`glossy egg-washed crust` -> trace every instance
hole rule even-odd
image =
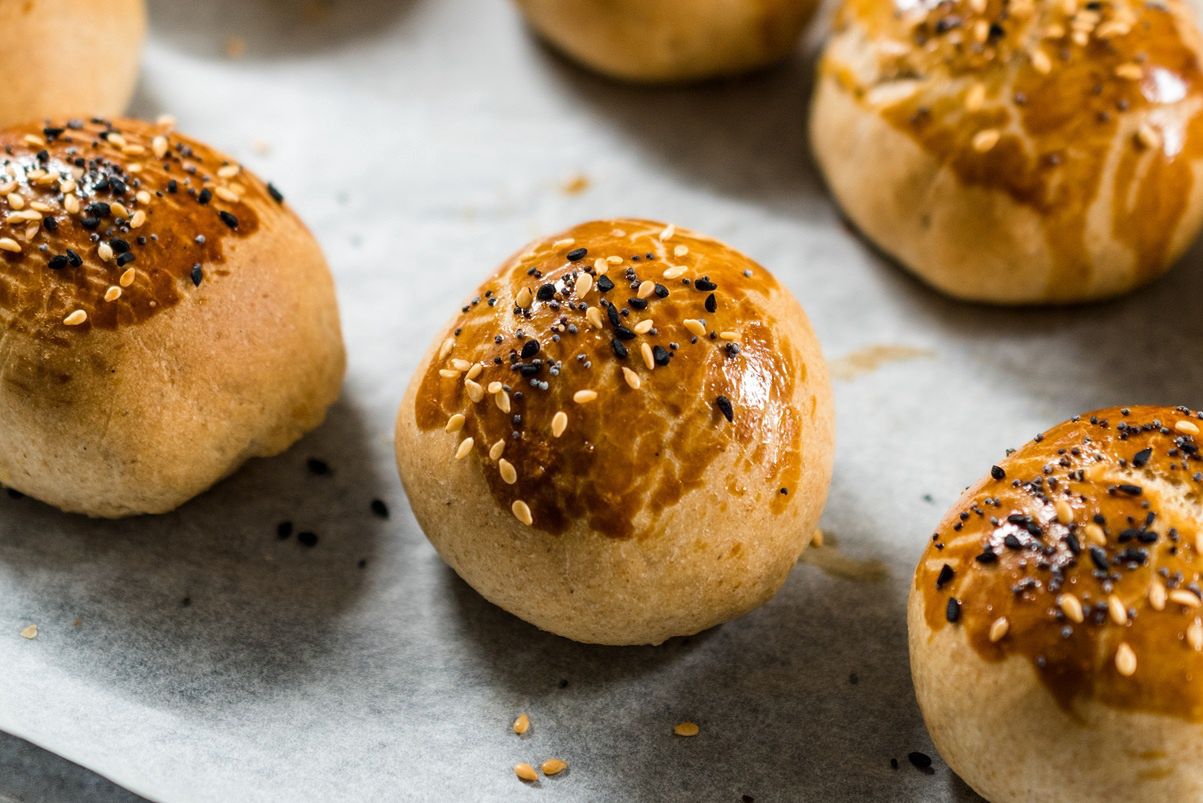
[[[1203,80],[1200,73],[1200,37],[1189,11],[1177,0],[1164,3],[1007,0],[899,3],[888,0],[845,0],[838,14],[833,38],[854,37],[839,57],[831,47],[822,63],[823,77],[955,173],[965,186],[998,191],[1039,216],[1051,268],[1043,297],[1025,300],[1064,300],[1111,293],[1145,281],[1165,271],[1197,227],[1197,183],[1203,156]],[[1093,275],[1109,268],[1093,262],[1089,232],[1104,231],[1132,255],[1131,277],[1121,281]],[[872,158],[868,153],[849,153],[844,159]]]
[[[758,495],[776,516],[798,503],[794,494],[812,445],[804,442],[804,424],[826,400],[826,368],[807,363],[785,326],[765,314],[765,301],[786,294],[771,274],[715,240],[659,223],[625,219],[587,223],[534,245],[506,262],[466,303],[427,363],[414,399],[417,427],[427,431],[447,428],[446,456],[477,462],[498,505],[540,530],[559,535],[583,519],[592,530],[619,539],[654,536],[660,515],[693,490],[715,481],[706,470],[719,456],[737,455],[738,472],[725,479],[732,495]],[[801,394],[809,408],[798,407]]]
[[[1202,505],[1203,461],[1198,453],[1203,414],[1183,408],[1135,407],[1104,409],[1058,425],[1002,460],[986,479],[969,489],[934,533],[915,575],[914,595],[931,638],[946,628],[958,629],[975,654],[992,663],[1017,655],[1031,662],[1033,671],[1065,711],[1073,711],[1077,702],[1097,702],[1112,708],[1203,721],[1203,611],[1199,581],[1203,563]]]
[[[173,307],[205,282],[220,282],[226,273],[224,246],[230,240],[250,237],[260,229],[261,219],[284,216],[279,193],[210,148],[173,132],[170,125],[131,121],[76,120],[14,127],[0,132],[0,325],[6,330],[65,345],[89,330],[136,326]]]

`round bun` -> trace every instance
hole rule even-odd
[[[994,801],[1203,800],[1203,619],[1199,579],[1203,564],[1203,531],[1199,511],[1203,464],[1198,451],[1203,414],[1182,408],[1106,409],[1062,423],[1009,456],[961,498],[934,534],[917,569],[908,609],[911,663],[917,697],[933,741],[948,765],[985,798]]]
[[[792,51],[817,4],[816,0],[516,0],[531,26],[547,41],[575,61],[599,73],[625,81],[648,83],[676,83],[740,74],[779,62]]]
[[[0,74],[5,75],[4,90],[0,94],[0,127],[51,117],[98,115],[112,117],[125,112],[136,83],[147,25],[145,0],[12,0],[0,3],[0,31],[4,31],[4,43],[0,50]]]
[[[1121,294],[1164,273],[1197,235],[1203,215],[1203,83],[1200,71],[1200,37],[1190,12],[1177,0],[1158,3],[1124,0],[1111,3],[962,0],[913,4],[887,0],[845,0],[822,61],[811,117],[813,148],[831,189],[848,216],[875,244],[934,287],[959,298],[999,304],[1076,302]]]
[[[620,219],[587,223],[534,244],[509,260],[475,292],[427,354],[407,392],[397,420],[396,448],[400,472],[416,517],[442,558],[488,600],[545,630],[580,641],[607,644],[654,644],[727,621],[765,603],[777,591],[814,532],[829,488],[833,450],[833,409],[826,367],[802,307],[766,270],[720,242],[692,232],[644,220]]]
[[[339,393],[345,358],[331,277],[317,243],[275,190],[218,153],[163,126],[122,120],[24,126],[0,131],[0,380],[0,482],[62,509],[102,517],[168,512],[254,457],[279,453],[319,423]]]

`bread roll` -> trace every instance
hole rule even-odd
[[[911,665],[918,700],[934,743],[951,768],[990,801],[1200,800],[1203,796],[1203,613],[1200,603],[1203,531],[1199,505],[1203,468],[1198,451],[1203,414],[1183,408],[1105,409],[1058,425],[1000,462],[988,477],[969,489],[941,523],[919,563],[909,605]]]
[[[1203,210],[1203,79],[1200,74],[1200,38],[1195,21],[1179,0],[1155,3],[1120,0],[1108,3],[979,0],[910,4],[888,0],[845,0],[823,58],[811,115],[812,145],[831,189],[848,216],[879,247],[934,287],[959,298],[1001,304],[1078,302],[1121,294],[1164,273],[1197,235]]]
[[[0,73],[5,77],[0,99],[0,127],[51,117],[78,115],[116,116],[125,111],[135,88],[146,30],[145,0],[6,0],[0,3],[0,30],[5,38],[0,51]]]
[[[332,280],[317,243],[275,190],[216,152],[163,126],[121,120],[15,127],[0,134],[0,482],[62,509],[106,518],[169,511],[233,471],[248,458],[279,453],[320,422],[338,394],[345,364]]]
[[[599,73],[621,80],[644,83],[675,83],[733,75],[755,70],[782,60],[797,45],[801,33],[818,3],[814,0],[516,0],[531,26],[547,41],[575,61]]]
[[[398,413],[396,445],[400,472],[417,519],[444,560],[487,599],[541,628],[579,641],[606,644],[654,644],[726,621],[765,603],[783,582],[817,526],[829,485],[833,446],[833,411],[827,371],[814,335],[798,302],[765,269],[714,239],[661,223],[624,219],[589,222],[532,245],[504,263],[469,299],[423,360]]]

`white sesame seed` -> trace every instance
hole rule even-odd
[[[516,483],[518,478],[515,467],[507,460],[501,457],[498,462],[498,466],[499,472],[503,480],[507,484],[512,485]]]
[[[658,238],[662,241],[667,241],[672,239],[676,231],[675,225],[669,223],[660,233]]]
[[[126,288],[133,284],[136,277],[135,268],[127,268],[120,277],[118,282],[121,287]]]
[[[623,366],[622,370],[624,379],[628,385],[634,390],[639,390],[641,386],[641,380],[637,373],[628,367]]]
[[[1200,607],[1201,601],[1198,596],[1186,589],[1174,589],[1168,593],[1168,601],[1190,608]]]
[[[7,200],[11,208],[15,210],[19,210],[25,207],[26,202],[23,196],[14,192],[7,195]]]
[[[1084,526],[1083,531],[1088,541],[1097,546],[1106,546],[1106,536],[1101,526],[1093,522],[1089,522]]]
[[[214,190],[214,194],[220,199],[228,203],[236,203],[240,201],[240,197],[233,191],[226,187],[219,186]]]
[[[739,341],[739,333],[732,331],[724,331],[719,333],[719,338],[726,341]]]
[[[218,178],[229,179],[238,175],[240,171],[240,167],[237,165],[230,164],[232,165],[226,165],[218,169],[217,174]]]
[[[524,309],[529,307],[533,300],[533,293],[528,287],[522,287],[515,296],[515,304],[520,308]]]
[[[663,272],[663,277],[666,279],[673,280],[682,277],[687,272],[688,268],[684,266],[671,266]]]
[[[638,299],[648,299],[655,291],[655,283],[649,280],[644,280],[639,286],[637,292]]]
[[[503,438],[493,444],[489,451],[489,459],[495,462],[499,460],[504,452],[506,447],[506,442]]]
[[[475,380],[483,371],[483,365],[480,363],[474,363],[470,369],[467,372],[465,376],[466,380]]]
[[[992,643],[996,643],[1006,636],[1009,630],[1010,623],[1006,617],[999,617],[993,621],[989,630],[988,637]]]
[[[984,153],[989,151],[995,147],[1000,140],[1001,136],[1000,132],[996,129],[985,129],[975,134],[972,140],[972,146],[975,151],[979,153]]]
[[[645,342],[641,344],[641,355],[647,368],[650,370],[654,370],[655,366],[654,354],[651,345]]]
[[[507,414],[511,412],[511,403],[509,394],[504,389],[494,395],[494,400],[496,405],[502,412]]]
[[[111,246],[108,242],[101,242],[98,247],[98,256],[104,261],[108,262],[113,260],[115,256],[114,252]]]
[[[488,393],[491,395],[499,393],[503,388],[502,382],[497,381],[493,381],[488,384],[487,389]]]
[[[122,134],[112,132],[107,136],[107,141],[119,149],[123,148],[128,144]]]
[[[460,372],[445,368],[441,368],[438,373],[441,377],[447,379],[459,379],[461,375]]]
[[[1115,657],[1115,664],[1118,672],[1125,677],[1130,677],[1135,673],[1137,666],[1137,661],[1136,656],[1132,649],[1126,642],[1122,642],[1118,648]]]
[[[1074,515],[1072,506],[1065,499],[1060,499],[1056,501],[1055,506],[1057,521],[1063,525],[1068,525],[1073,522]]]
[[[150,204],[152,201],[152,196],[147,190],[141,190],[137,192],[135,197],[138,202],[142,204]]]
[[[553,417],[551,426],[553,437],[558,438],[562,436],[566,430],[568,423],[568,419],[567,414],[563,411],[558,411]]]
[[[1143,70],[1139,64],[1130,62],[1119,65],[1114,72],[1116,76],[1122,79],[1132,81],[1140,81],[1143,77]]]
[[[1188,627],[1186,633],[1187,641],[1190,647],[1196,651],[1203,651],[1203,621],[1196,617]]]
[[[516,500],[512,505],[511,509],[513,514],[519,521],[528,526],[533,525],[533,519],[531,511],[527,503],[521,500]]]
[[[654,326],[654,321],[651,319],[646,319],[641,321],[633,327],[633,331],[637,334],[647,334]]]
[[[104,296],[104,300],[107,302],[113,302],[119,299],[122,294],[122,289],[118,286],[113,285],[108,288]]]
[[[965,97],[965,106],[968,111],[973,112],[978,111],[984,103],[986,91],[984,84],[976,82],[968,90]]]
[[[593,286],[593,277],[589,274],[583,272],[577,280],[575,286],[575,292],[578,298],[583,298],[589,293]]]
[[[1154,579],[1150,586],[1148,597],[1150,605],[1154,610],[1160,611],[1164,610],[1167,600],[1167,592],[1165,587],[1159,580]]]
[[[1197,435],[1201,432],[1199,426],[1192,422],[1184,420],[1176,421],[1174,428],[1179,433],[1192,435]]]
[[[1059,607],[1068,619],[1076,623],[1080,623],[1084,621],[1084,612],[1081,603],[1076,596],[1071,593],[1066,593],[1060,595],[1057,599],[1057,603]]]
[[[438,360],[441,361],[445,359],[450,353],[454,347],[456,341],[452,338],[448,337],[443,341],[438,354]]]
[[[169,130],[174,128],[176,124],[176,119],[174,115],[168,114],[161,114],[156,120],[156,125],[162,128],[165,128]]]
[[[167,138],[161,135],[157,135],[152,141],[152,151],[157,158],[163,158],[167,153],[169,145]]]
[[[674,247],[673,252],[674,257],[679,258],[686,256],[689,252],[688,246],[684,245],[678,245]]]
[[[1031,63],[1036,72],[1042,75],[1047,75],[1051,72],[1052,66],[1051,59],[1044,50],[1036,49],[1031,54]]]
[[[706,333],[705,325],[700,320],[694,319],[685,319],[683,323],[688,331],[695,336],[700,337],[705,337]]]
[[[573,397],[574,402],[578,404],[587,404],[596,400],[598,396],[597,392],[593,390],[585,389],[576,392]]]
[[[15,240],[11,238],[5,237],[0,239],[0,251],[3,251],[11,253],[22,253],[22,246]]]
[[[86,322],[88,317],[86,311],[81,309],[77,309],[64,318],[63,323],[68,326],[77,326]]]
[[[466,421],[466,417],[460,413],[456,413],[449,418],[445,426],[445,431],[448,433],[457,433],[462,429]]]
[[[460,442],[455,453],[455,459],[461,460],[471,453],[471,452],[474,447],[474,438],[469,437]]]
[[[455,358],[450,361],[450,366],[461,373],[468,371],[472,365],[469,361],[461,358]]]
[[[80,202],[78,197],[73,194],[67,194],[64,199],[64,208],[67,213],[72,215],[77,214],[80,210]]]
[[[1110,594],[1107,600],[1109,614],[1112,621],[1116,624],[1122,626],[1128,623],[1128,617],[1126,608],[1121,600],[1115,594]]]
[[[553,243],[553,248],[558,249],[572,247],[575,243],[575,238],[566,238],[558,240]]]
[[[587,309],[585,317],[590,326],[599,330],[603,328],[603,323],[600,311],[598,307],[591,307]]]
[[[618,266],[616,265],[621,265],[624,261],[622,257],[616,255],[612,255],[607,258],[607,262],[611,265]]]

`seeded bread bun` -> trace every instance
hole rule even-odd
[[[1203,525],[1199,508],[1203,463],[1198,452],[1203,414],[1182,408],[1142,407],[1104,410],[1060,424],[1000,462],[986,479],[970,488],[942,522],[919,563],[909,605],[911,665],[917,697],[933,741],[952,769],[984,797],[993,801],[1203,800],[1203,627],[1199,580],[1203,564]]]
[[[1110,3],[965,0],[911,4],[893,0],[844,0],[822,62],[811,117],[813,148],[832,191],[852,221],[881,248],[934,287],[958,298],[1002,304],[1077,302],[1121,294],[1164,273],[1197,235],[1203,213],[1203,82],[1200,72],[1200,37],[1192,15],[1179,0],[1156,3],[1122,0]]]
[[[331,275],[317,244],[277,191],[214,151],[163,126],[123,120],[16,127],[0,132],[0,464],[0,482],[62,509],[102,517],[168,512],[233,471],[248,458],[279,453],[320,422],[338,394],[345,364]]]
[[[531,26],[547,41],[575,61],[599,73],[621,80],[644,83],[676,83],[733,75],[752,71],[782,60],[797,45],[802,31],[817,5],[816,0],[517,0]]]
[[[0,126],[74,114],[112,116],[124,113],[134,91],[147,26],[145,0],[8,0],[0,3],[0,29],[4,34],[4,43],[0,50],[0,71],[5,77],[0,99]],[[81,58],[86,58],[86,67],[81,67]]]
[[[827,370],[814,335],[798,302],[763,268],[712,238],[650,221],[622,219],[587,223],[533,245],[503,264],[473,295],[428,353],[410,386],[398,416],[396,446],[400,472],[417,519],[444,560],[487,599],[539,627],[578,641],[607,644],[655,644],[727,621],[765,603],[781,585],[816,528],[829,486],[833,448],[833,412]]]

